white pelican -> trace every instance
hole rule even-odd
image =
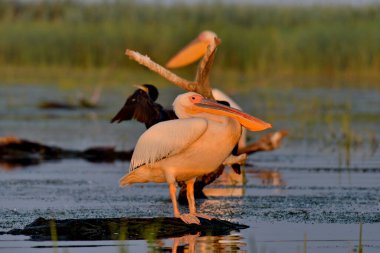
[[[168,182],[170,195],[173,205],[174,216],[181,218],[184,222],[200,224],[198,217],[211,218],[196,212],[193,188],[196,177],[209,173],[217,169],[230,154],[241,134],[241,125],[252,131],[260,131],[271,127],[271,125],[258,119],[233,108],[219,104],[193,92],[189,92],[178,96],[173,103],[174,110],[179,119],[161,122],[151,127],[142,134],[137,143],[130,164],[129,173],[120,179],[120,186],[122,187],[136,183],[155,182],[159,183]],[[181,215],[178,208],[176,198],[176,181],[185,181],[187,185],[187,196],[190,213]]]

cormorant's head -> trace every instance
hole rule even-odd
[[[137,85],[135,86],[142,90],[146,92],[152,101],[156,101],[158,97],[159,93],[157,88],[154,85],[150,84],[144,84],[140,85]]]

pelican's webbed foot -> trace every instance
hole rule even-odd
[[[187,224],[195,224],[200,225],[200,220],[196,217],[199,215],[196,215],[188,213],[189,214],[181,214],[179,217],[181,220]]]
[[[196,212],[195,216],[201,218],[209,220],[216,219],[216,218],[205,214],[197,213]]]

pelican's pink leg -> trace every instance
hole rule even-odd
[[[195,178],[187,181],[186,180],[187,190],[187,196],[189,207],[189,212],[190,213],[181,215],[181,219],[186,223],[191,223],[200,224],[200,220],[196,217],[196,211],[194,195],[194,188]]]
[[[196,208],[194,196],[194,189],[195,177],[194,179],[187,181],[187,196],[189,207],[190,215],[193,215],[202,218],[210,220],[215,218],[204,214],[201,214],[196,212]]]
[[[170,196],[172,201],[173,207],[174,216],[177,218],[179,218],[184,222],[188,224],[200,224],[200,222],[198,218],[194,215],[190,214],[183,214],[181,215],[179,210],[176,198],[176,187],[174,183],[169,183],[169,188]]]
[[[186,182],[187,186],[187,196],[189,208],[190,215],[191,214],[195,215],[196,213],[196,209],[194,195],[194,188],[195,178]]]
[[[179,211],[177,202],[176,197],[176,187],[174,183],[169,183],[169,187],[170,197],[172,201],[173,207],[173,211],[174,215],[176,218],[180,218],[181,215]]]

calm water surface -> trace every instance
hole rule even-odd
[[[249,225],[249,229],[233,232],[227,236],[205,236],[191,235],[180,238],[169,238],[162,240],[115,241],[60,241],[58,251],[53,248],[53,242],[30,241],[28,237],[0,235],[0,252],[142,252],[152,250],[166,252],[177,246],[178,253],[193,248],[198,252],[304,252],[305,246],[308,252],[358,252],[360,223],[363,223],[362,246],[364,252],[380,252],[380,154],[378,147],[380,116],[380,90],[312,88],[307,89],[291,88],[283,90],[261,88],[247,91],[235,91],[232,95],[247,112],[273,123],[275,130],[286,129],[290,132],[282,148],[273,152],[258,153],[250,156],[243,178],[228,170],[212,185],[205,190],[210,199],[196,202],[201,211],[225,219]],[[79,160],[67,160],[62,162],[50,162],[24,168],[11,168],[0,164],[0,231],[23,227],[39,217],[62,219],[68,218],[151,217],[172,215],[171,205],[166,184],[137,185],[126,189],[120,189],[117,184],[119,178],[127,171],[129,163],[95,164]],[[120,124],[109,124],[109,120],[124,102],[125,97],[131,92],[131,87],[111,88],[104,92],[98,110],[85,109],[64,111],[38,109],[37,104],[43,100],[74,101],[76,91],[55,87],[22,85],[16,86],[0,85],[0,136],[12,135],[51,145],[75,149],[84,149],[90,146],[114,146],[120,149],[132,148],[145,127],[135,122]],[[161,101],[172,101],[179,90],[168,88],[162,90]],[[250,134],[249,138],[253,140],[263,134]]]

